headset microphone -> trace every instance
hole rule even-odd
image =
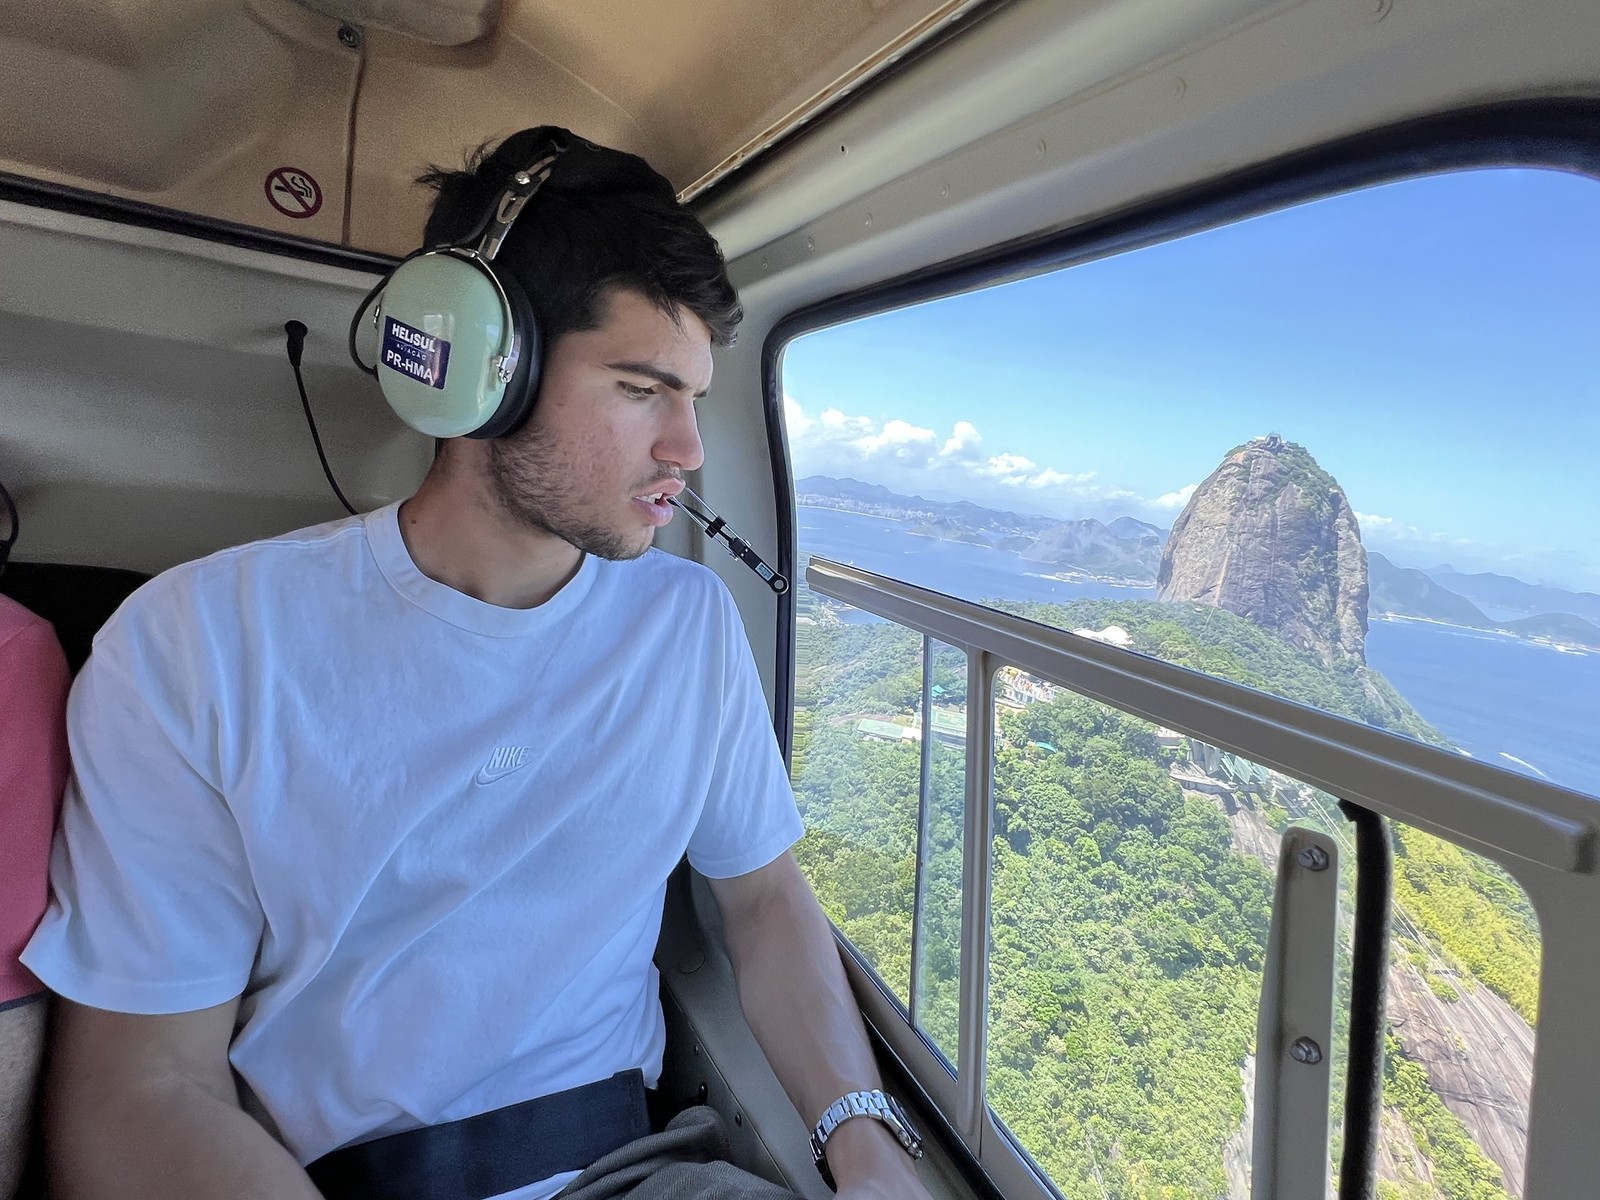
[[[691,490],[685,485],[682,495],[693,501],[693,508],[679,496],[668,496],[669,502],[681,509],[700,526],[713,539],[720,537],[725,541],[730,554],[737,558],[764,580],[775,594],[783,596],[790,588],[789,580],[766,564],[747,543],[729,528],[724,520],[716,514]]]

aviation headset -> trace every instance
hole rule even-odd
[[[495,438],[516,430],[528,416],[538,391],[543,345],[532,304],[513,272],[495,270],[494,261],[522,209],[549,177],[558,159],[571,147],[566,137],[552,136],[532,164],[515,173],[471,233],[454,244],[423,248],[404,258],[363,300],[350,325],[349,350],[358,367],[377,378],[387,402],[406,424],[434,438]],[[376,364],[368,367],[356,352],[357,329],[370,306],[380,342]]]

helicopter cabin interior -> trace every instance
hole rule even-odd
[[[649,159],[720,242],[747,315],[699,411],[706,460],[691,484],[792,587],[781,595],[691,520],[671,523],[656,544],[714,567],[736,599],[810,831],[800,857],[827,909],[887,1075],[925,1134],[924,1180],[936,1198],[1577,1200],[1600,1187],[1599,761],[1594,471],[1596,267],[1600,259],[1600,7],[1588,0],[380,0],[70,0],[0,10],[0,478],[17,502],[20,537],[0,589],[53,620],[76,667],[95,629],[139,581],[192,558],[343,515],[317,453],[358,510],[408,496],[434,452],[350,362],[345,336],[362,295],[419,242],[429,197],[416,175],[523,127],[553,123]],[[723,1111],[741,1164],[822,1200],[802,1122],[742,1021],[709,890],[685,868],[673,881],[657,955],[669,1032],[663,1091]],[[1429,609],[1502,568],[1424,575],[1426,519],[1390,513],[1381,486],[1442,465],[1457,510],[1503,482],[1523,498],[1521,539],[1548,601]],[[1394,638],[1471,627],[1487,647],[1538,655],[1538,696],[1570,696],[1561,770],[1509,739],[1482,753],[1440,713],[1469,692],[1488,737],[1536,714],[1452,650],[1404,675]],[[1287,600],[1212,543],[1267,520],[1250,507],[1273,479],[1272,537],[1321,522]],[[1468,437],[1473,374],[1499,381],[1497,422]],[[1165,483],[1138,483],[1160,440],[1194,452]],[[304,410],[284,350],[289,320],[304,322]],[[1482,265],[1539,256],[1524,291]],[[1450,340],[1458,300],[1484,320]],[[1388,282],[1350,282],[1360,265],[1388,263]],[[1235,413],[1228,389],[1270,398]]]

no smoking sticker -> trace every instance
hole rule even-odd
[[[309,218],[318,212],[322,204],[322,192],[314,177],[301,170],[287,166],[277,168],[267,175],[264,186],[267,198],[274,208],[285,216],[295,219]]]

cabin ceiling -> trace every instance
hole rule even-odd
[[[695,194],[973,8],[979,0],[653,0],[649,3],[542,0],[53,0],[48,4],[0,6],[0,172],[363,250],[402,254],[418,244],[428,194],[411,182],[427,164],[458,165],[470,148],[528,126],[549,122],[647,157],[686,196]]]

